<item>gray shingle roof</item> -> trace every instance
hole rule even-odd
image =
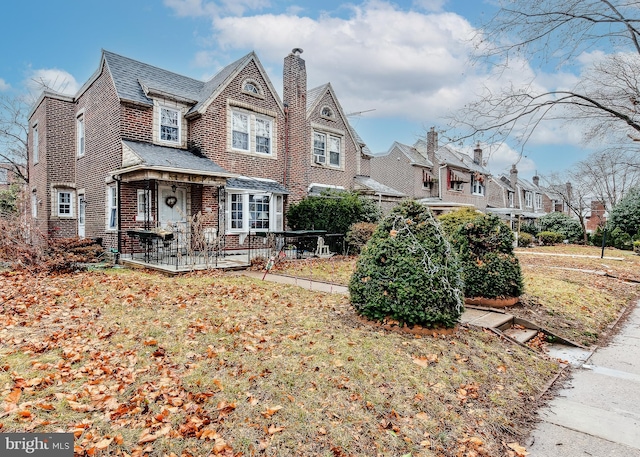
[[[260,179],[254,179],[247,177],[240,177],[234,178],[227,179],[226,187],[229,189],[237,189],[252,190],[260,192],[269,193],[289,194],[289,191],[284,187],[275,181]]]
[[[362,186],[375,192],[383,195],[399,197],[405,197],[405,194],[397,190],[378,182],[373,179],[369,177],[363,176],[356,176],[354,179],[356,183]]]
[[[431,168],[433,166],[430,160],[422,154],[414,147],[397,142],[394,142],[389,152],[395,147],[401,152],[410,160],[413,165],[417,165]]]
[[[205,83],[188,77],[184,76],[150,65],[107,51],[103,51],[104,58],[111,74],[119,97],[124,99],[143,104],[152,105],[152,101],[146,96],[140,84],[139,80],[143,81],[170,94],[176,95],[193,100],[199,100]]]
[[[327,91],[329,84],[327,83],[322,85],[308,90],[307,93],[306,109],[309,110],[317,101],[317,99]]]
[[[155,145],[147,143],[136,142],[128,140],[123,140],[123,143],[128,147],[139,157],[142,162],[140,165],[144,165],[152,168],[154,167],[173,168],[179,170],[198,171],[203,173],[201,174],[212,175],[233,176],[234,174],[227,171],[208,158],[206,157],[197,155],[187,150]]]

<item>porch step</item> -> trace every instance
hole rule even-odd
[[[507,336],[521,343],[525,343],[533,338],[538,334],[538,330],[534,329],[514,327],[504,330],[503,333]]]

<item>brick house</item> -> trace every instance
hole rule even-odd
[[[106,247],[122,249],[132,231],[184,225],[197,214],[216,237],[224,236],[228,247],[240,247],[249,231],[279,231],[285,228],[284,214],[288,205],[321,188],[359,189],[380,194],[369,174],[370,152],[350,125],[330,84],[307,90],[305,61],[300,57],[302,50],[296,49],[284,59],[283,79],[284,88],[281,100],[256,54],[252,52],[225,67],[208,81],[200,81],[104,50],[98,68],[74,97],[44,91],[29,115],[29,163],[32,216],[35,228],[48,236],[101,238]]]
[[[589,212],[587,216],[586,228],[587,232],[591,233],[595,232],[599,228],[603,228],[606,223],[607,219],[607,211],[603,201],[594,200],[590,202],[590,208]]]
[[[371,178],[391,187],[397,189],[412,198],[418,199],[429,207],[437,214],[466,206],[484,210],[487,206],[486,183],[491,174],[483,165],[482,150],[479,146],[475,148],[473,157],[446,146],[439,147],[438,134],[432,127],[428,133],[426,140],[420,139],[412,147],[395,142],[386,154],[374,156],[372,160]]]

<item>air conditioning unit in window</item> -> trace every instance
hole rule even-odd
[[[314,162],[317,164],[323,164],[327,163],[325,161],[326,159],[324,155],[322,155],[314,154]]]

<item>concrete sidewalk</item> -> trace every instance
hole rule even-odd
[[[542,420],[532,434],[526,447],[531,457],[583,457],[587,456],[602,457],[640,457],[640,302],[638,302],[612,342],[606,347],[597,349],[587,362],[573,372],[572,380],[549,404],[539,412]]]

